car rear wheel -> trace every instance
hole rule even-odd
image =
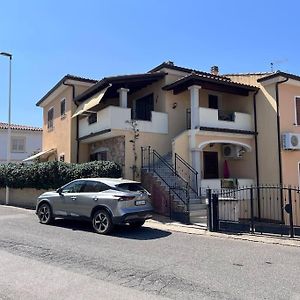
[[[40,205],[38,209],[38,213],[37,214],[40,221],[40,223],[45,224],[49,224],[53,221],[53,217],[51,208],[49,204],[45,203],[41,205]]]
[[[110,233],[113,228],[113,224],[110,216],[108,212],[104,210],[97,210],[93,216],[92,223],[92,224],[95,231],[100,234],[106,234]]]
[[[141,220],[143,221],[137,221],[129,223],[130,227],[135,228],[139,228],[143,226],[145,222],[145,220]]]

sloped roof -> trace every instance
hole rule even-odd
[[[207,85],[206,88],[209,88],[213,84],[218,84],[225,87],[235,89],[237,93],[245,94],[251,91],[256,91],[258,88],[254,86],[241,83],[235,82],[228,78],[219,76],[212,76],[209,73],[205,74],[193,73],[181,78],[174,82],[163,87],[164,90],[174,90],[181,91],[192,85],[200,85],[204,86]]]
[[[107,93],[110,97],[115,96],[117,89],[122,87],[127,88],[133,93],[136,89],[139,89],[153,83],[158,80],[162,79],[167,73],[161,72],[157,72],[155,73],[146,73],[126,75],[122,75],[107,77],[105,77],[94,85],[89,88],[84,92],[75,98],[75,102],[79,103],[84,101],[106,87],[112,85],[109,89]]]
[[[295,80],[300,81],[300,76],[289,73],[284,72],[280,71],[276,71],[278,72],[272,73],[272,74],[261,78],[256,81],[261,82],[262,82],[267,80],[275,78],[281,76],[279,77],[284,77],[286,78]]]
[[[23,125],[11,124],[11,126],[10,126],[12,130],[19,130],[36,131],[42,131],[42,128],[38,127]],[[8,123],[0,122],[0,129],[8,129]]]
[[[53,87],[36,103],[36,106],[40,106],[41,103],[45,100],[61,85],[67,80],[74,80],[88,83],[92,83],[94,84],[98,82],[98,80],[96,80],[88,78],[81,77],[73,75],[67,74]]]

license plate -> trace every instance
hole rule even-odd
[[[136,207],[137,206],[141,205],[145,205],[146,203],[146,201],[144,200],[138,200],[136,201],[135,202]]]

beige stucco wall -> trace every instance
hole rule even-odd
[[[47,105],[43,109],[43,150],[48,150],[53,148],[57,148],[57,155],[64,154],[66,163],[71,161],[71,127],[72,91],[70,86],[61,93],[52,101]],[[53,129],[47,129],[48,112],[51,107],[55,108],[54,109]],[[63,98],[67,99],[66,100],[66,114],[64,118],[61,118],[60,111],[60,103]]]
[[[49,161],[50,160],[58,159],[59,155],[64,154],[66,162],[76,162],[77,157],[76,126],[76,118],[71,118],[76,109],[76,105],[73,101],[73,88],[70,86],[66,86],[66,88],[48,104],[43,107],[43,150],[48,150],[53,148],[57,149],[57,156],[53,156],[49,157]],[[52,130],[48,130],[47,125],[48,111],[52,106],[54,109],[54,117],[53,124],[54,126]],[[60,101],[65,98],[66,100],[66,115],[62,118],[60,114]],[[85,91],[89,87],[87,86],[75,85],[75,97]]]
[[[197,148],[204,143],[207,144],[202,150],[199,154],[201,156],[200,161],[201,168],[203,168],[203,151],[211,151],[218,152],[219,168],[219,175],[221,179],[223,177],[224,165],[224,158],[222,154],[222,145],[219,143],[239,143],[247,145],[251,148],[251,152],[246,152],[241,159],[226,159],[227,161],[230,173],[230,177],[235,178],[247,178],[256,179],[255,154],[255,145],[254,138],[252,137],[243,138],[238,136],[229,136],[217,134],[205,135],[200,132],[195,136]],[[187,131],[177,137],[173,142],[173,150],[181,156],[188,162],[192,165],[191,158],[191,153],[189,150],[189,132],[191,131]],[[201,178],[203,178],[203,170],[201,170]],[[212,141],[214,143],[210,145]]]
[[[251,152],[246,152],[241,159],[226,159],[229,167],[230,177],[235,178],[247,178],[256,179],[255,156],[255,143],[253,137],[245,138],[240,137],[232,135],[233,136],[219,135],[205,135],[197,134],[196,137],[196,145],[200,145],[204,143],[209,143],[214,140],[213,147],[210,147],[208,144],[202,151],[214,151],[218,152],[219,160],[219,174],[222,179],[223,175],[224,159],[222,153],[222,146],[218,142],[238,143],[247,145],[251,147]],[[201,155],[201,164],[203,167],[203,157],[202,153],[198,153]],[[201,172],[201,178],[203,178],[203,172]]]
[[[289,84],[280,84],[279,87],[279,101],[280,123],[280,129],[281,135],[285,132],[289,132],[296,133],[300,134],[300,126],[296,126],[295,111],[295,96],[300,96],[300,86],[297,86]],[[296,186],[300,185],[299,180],[299,170],[300,154],[300,150],[293,151],[281,150],[282,164],[282,174],[283,184]]]
[[[258,134],[257,138],[258,144],[258,160],[259,168],[260,184],[279,184],[279,171],[277,133],[277,113],[276,104],[275,85],[273,84],[263,87],[262,85],[256,97],[257,109],[257,128]]]

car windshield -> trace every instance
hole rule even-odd
[[[145,190],[140,184],[136,183],[123,183],[116,185],[117,188],[124,191],[130,191],[134,192],[138,191],[142,191],[144,192]]]

